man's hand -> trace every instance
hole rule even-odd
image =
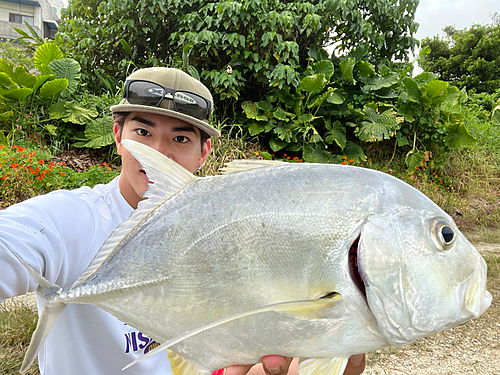
[[[262,364],[254,365],[247,365],[231,366],[226,369],[225,375],[288,375],[298,375],[298,359],[291,360],[292,358],[273,355],[262,357]],[[364,353],[359,355],[354,355],[350,358],[347,366],[344,372],[344,375],[359,375],[364,371],[365,365],[365,357]]]

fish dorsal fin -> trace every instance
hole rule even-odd
[[[144,169],[147,175],[149,180],[153,182],[148,184],[148,189],[143,197],[149,198],[139,202],[138,208],[134,211],[128,220],[120,224],[111,234],[109,238],[105,241],[88,267],[82,274],[72,287],[74,287],[84,282],[99,269],[105,260],[112,254],[114,250],[128,234],[162,203],[170,199],[186,188],[190,184],[198,178],[178,164],[157,151],[145,145],[135,141],[126,139],[121,141],[124,145],[139,162]]]
[[[199,367],[190,361],[186,359],[177,353],[167,349],[168,356],[171,366],[171,370],[173,375],[209,375],[213,372]]]
[[[237,159],[227,163],[226,163],[224,167],[220,169],[222,174],[232,174],[250,170],[256,169],[273,166],[283,165],[288,163],[280,161],[270,160],[248,159]]]
[[[163,343],[146,354],[138,358],[122,369],[123,371],[136,363],[163,350],[167,349],[176,344],[189,338],[208,330],[236,320],[261,313],[273,311],[282,312],[293,315],[297,315],[306,318],[313,318],[318,319],[323,317],[322,311],[326,308],[330,308],[340,301],[342,297],[339,293],[335,293],[329,298],[325,298],[309,300],[302,300],[283,302],[269,305],[225,316],[200,326],[190,331],[184,333],[168,341]]]
[[[342,375],[344,372],[348,362],[348,358],[306,358],[300,360],[299,375]]]

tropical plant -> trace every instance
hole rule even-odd
[[[466,101],[466,94],[438,79],[436,75],[426,72],[412,78],[410,66],[400,67],[387,61],[376,66],[365,60],[366,49],[358,49],[342,59],[322,60],[313,64],[306,69],[298,82],[290,85],[279,84],[262,100],[256,102],[248,101],[241,104],[246,117],[245,125],[252,136],[258,135],[276,152],[281,150],[299,153],[305,161],[339,163],[346,159],[359,161],[367,159],[360,145],[394,139],[395,145],[406,149],[405,158],[408,168],[413,169],[429,158],[430,152],[468,144],[475,141],[464,123],[464,117],[456,107],[459,101]]]

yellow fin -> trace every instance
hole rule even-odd
[[[202,369],[191,362],[187,360],[177,353],[167,349],[168,357],[171,365],[172,375],[210,375],[212,371]]]
[[[300,360],[299,375],[342,375],[344,372],[348,362],[348,358],[306,358]]]
[[[220,169],[223,174],[232,174],[250,170],[272,166],[283,165],[288,164],[281,161],[268,160],[250,159],[237,159],[227,163],[226,163],[224,167]]]

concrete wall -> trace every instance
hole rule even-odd
[[[31,6],[3,1],[0,0],[0,38],[10,39],[14,39],[20,36],[13,28],[14,27],[21,29],[31,35],[28,28],[22,23],[9,22],[9,13],[18,14],[25,16],[33,17],[33,24],[32,26],[39,36],[53,39],[56,31],[48,28],[46,24],[48,22],[58,25],[60,21],[59,17],[55,14],[51,4],[46,0],[37,0],[40,6]]]

